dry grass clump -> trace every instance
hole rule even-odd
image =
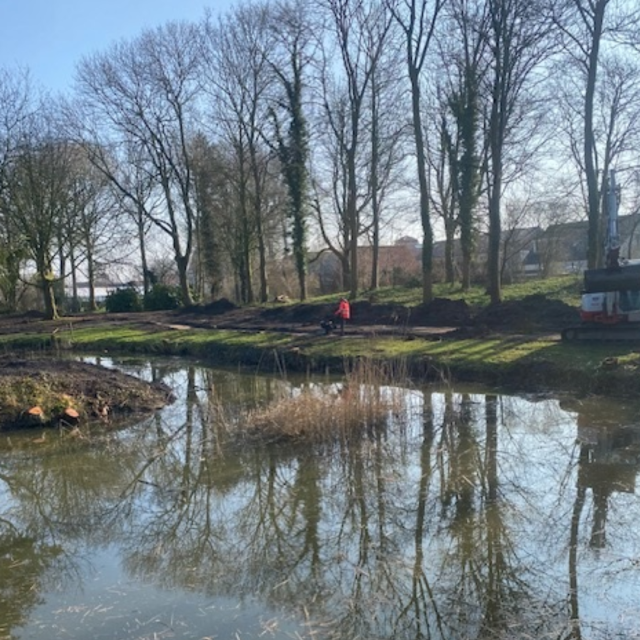
[[[361,435],[387,424],[390,418],[399,409],[401,391],[391,385],[388,368],[362,361],[349,371],[341,383],[329,384],[309,384],[301,388],[292,389],[289,395],[280,398],[267,406],[252,412],[246,418],[246,432],[249,436],[271,441],[286,440],[309,442],[320,442],[337,439],[343,439]]]

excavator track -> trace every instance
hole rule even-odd
[[[561,337],[564,342],[591,341],[609,342],[640,341],[640,323],[628,323],[612,325],[586,324],[566,328],[562,330]]]

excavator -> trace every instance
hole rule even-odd
[[[607,187],[606,198],[607,224],[605,239],[605,267],[585,270],[580,312],[581,324],[564,328],[561,335],[564,341],[588,340],[597,341],[640,340],[640,260],[631,260],[620,257],[620,240],[618,224],[618,191],[615,179],[615,171],[611,170]]]

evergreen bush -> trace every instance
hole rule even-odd
[[[180,307],[181,301],[180,289],[178,287],[161,284],[155,284],[144,298],[144,308],[149,311],[172,310]]]
[[[142,310],[142,305],[141,298],[137,291],[132,287],[124,287],[108,293],[105,302],[105,308],[107,312],[115,313],[120,312],[134,312]]]

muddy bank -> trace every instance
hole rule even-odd
[[[70,360],[47,358],[30,359],[8,355],[0,358],[0,431],[31,426],[47,426],[62,423],[72,424],[98,419],[106,422],[119,416],[134,414],[146,414],[162,407],[172,400],[171,390],[164,385],[151,384],[129,375],[97,365]]]

